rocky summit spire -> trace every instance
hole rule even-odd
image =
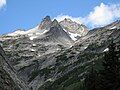
[[[44,21],[51,21],[51,20],[50,16],[46,16],[43,20]]]
[[[73,22],[70,18],[66,18],[62,21],[67,22]]]
[[[38,29],[46,29],[46,30],[50,29],[52,21],[51,20],[50,16],[46,16],[42,21],[41,24],[40,24]]]
[[[59,23],[56,19],[54,19],[51,26],[52,27],[62,28]]]

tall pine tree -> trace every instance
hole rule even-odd
[[[99,83],[98,79],[99,81],[98,77],[98,73],[95,69],[94,65],[95,65],[94,61],[92,61],[92,64],[91,69],[89,73],[86,77],[85,80],[85,87],[84,85],[85,89],[86,90],[100,90],[98,86],[98,81]]]
[[[105,55],[103,63],[104,71],[103,69],[101,73],[100,71],[100,83],[101,81],[100,86],[101,90],[120,90],[120,62],[119,57],[120,59],[120,52],[119,54],[120,50],[116,50],[116,45],[112,42],[114,41],[112,41],[108,48],[109,48],[109,51],[104,53],[106,54]]]

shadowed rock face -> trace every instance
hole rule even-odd
[[[8,61],[9,61],[4,51],[0,45],[0,90],[29,90],[29,87],[26,85],[28,84],[25,84],[17,75],[17,71],[16,73],[13,67]]]
[[[4,69],[0,68],[0,90],[20,90],[20,89],[11,78],[9,75]]]
[[[47,37],[49,34],[50,37],[56,39],[56,40],[64,45],[66,45],[71,46],[73,41],[72,40],[68,34],[66,33],[68,32],[65,32],[56,19],[52,22],[52,24],[50,30],[46,33]]]
[[[9,73],[3,68],[5,63],[3,62],[5,62],[4,58],[5,60],[4,56],[5,58],[4,53],[4,52],[2,48],[1,47],[0,45],[0,90],[20,90],[20,88],[18,86],[11,77]]]

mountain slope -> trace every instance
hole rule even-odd
[[[72,20],[67,20],[67,22],[70,22],[65,26],[69,27],[69,25],[74,27],[74,29],[75,30],[69,29],[65,29],[60,23],[55,20],[51,22],[50,18],[47,15],[47,18],[43,19],[43,20],[42,24],[38,25],[36,28],[25,31],[24,30],[25,34],[12,36],[13,35],[8,35],[2,36],[0,37],[2,46],[4,49],[8,58],[9,58],[9,63],[12,67],[16,73],[15,75],[20,78],[20,81],[24,81],[25,85],[22,85],[28,88],[30,88],[34,90],[64,90],[62,89],[69,90],[77,90],[76,87],[79,90],[82,90],[83,84],[84,79],[87,74],[91,68],[91,66],[94,59],[95,63],[95,66],[96,70],[101,69],[101,64],[103,56],[106,51],[111,39],[113,39],[116,44],[120,44],[120,22],[118,21],[104,27],[97,28],[86,32],[86,30],[84,35],[79,37],[80,38],[76,41],[72,40],[69,33],[76,33],[80,35],[82,34],[77,32],[82,29],[75,29],[74,24],[76,24],[77,23],[71,21]]]
[[[29,89],[25,83],[19,79],[14,70],[13,69],[13,68],[6,59],[7,59],[3,50],[0,45],[0,90],[29,90]]]
[[[93,60],[95,64],[94,67],[95,70],[101,70],[102,68],[102,61],[104,56],[104,52],[108,52],[106,50],[109,44],[111,39],[118,45],[120,45],[120,22],[116,24],[119,25],[118,28],[113,28],[115,29],[107,28],[106,30],[106,27],[110,26],[111,28],[114,23],[114,27],[115,25],[116,27],[115,22],[109,25],[101,28],[97,28],[88,32],[88,34],[83,37],[82,37],[78,40],[74,46],[69,49],[64,51],[59,54],[57,54],[56,59],[57,66],[56,65],[55,69],[57,68],[58,78],[57,76],[56,80],[52,79],[55,81],[49,81],[47,82],[38,89],[41,90],[76,90],[84,90],[83,87],[83,85],[85,77],[88,73],[91,68],[92,64],[93,66]]]

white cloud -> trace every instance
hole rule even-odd
[[[89,26],[89,28],[93,28],[106,25],[112,22],[117,19],[120,19],[120,4],[114,4],[106,5],[103,3],[99,4],[101,5],[95,7],[93,10],[93,11],[90,12],[87,16],[83,17],[74,17],[67,15],[61,15],[63,14],[56,16],[58,17],[54,17],[59,21],[60,21],[64,19],[65,18],[70,18],[70,19],[79,23],[83,22],[85,24]]]
[[[0,0],[0,9],[4,7],[6,4],[6,0]]]
[[[115,19],[120,18],[120,4],[115,5],[117,4],[111,5],[106,5],[103,3],[101,3],[100,6],[96,6],[92,12],[90,12],[90,14],[86,17],[84,18],[89,21],[87,22],[90,23],[92,27],[101,26],[103,26],[110,23],[115,20]]]

